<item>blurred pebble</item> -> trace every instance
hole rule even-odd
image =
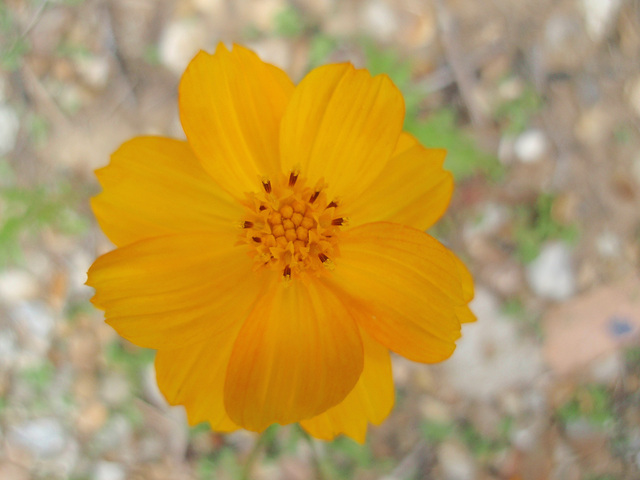
[[[125,457],[132,454],[131,449],[131,445],[133,438],[132,426],[125,416],[121,414],[114,414],[107,422],[104,426],[94,437],[94,442],[97,449],[102,452],[121,452]]]
[[[529,284],[533,290],[538,296],[549,299],[558,301],[565,300],[574,295],[576,288],[576,282],[571,253],[567,245],[561,242],[552,242],[545,245],[542,249],[541,253],[527,266],[526,274]]]
[[[9,315],[13,320],[18,331],[24,335],[24,344],[27,348],[31,352],[41,356],[46,354],[51,344],[51,336],[55,325],[55,321],[50,312],[42,302],[35,301],[31,302],[23,301],[9,311]]]
[[[614,22],[621,5],[621,0],[581,0],[582,7],[584,13],[587,31],[592,39],[597,42],[603,40],[608,34]]]
[[[462,338],[458,340],[455,354],[442,365],[453,387],[470,399],[489,400],[501,397],[510,389],[525,385],[531,385],[535,380],[541,378],[543,368],[539,346],[529,339],[520,338],[513,321],[500,312],[498,300],[487,289],[477,286],[475,297],[470,306],[478,318],[477,324],[464,325]]]
[[[127,379],[122,375],[115,373],[107,375],[102,381],[100,388],[100,396],[106,404],[112,407],[118,407],[127,401],[131,395],[131,387]]]
[[[111,66],[109,59],[106,55],[93,55],[89,56],[81,56],[75,59],[75,67],[81,78],[90,86],[96,89],[103,89],[109,82]]]
[[[489,235],[493,234],[505,224],[509,217],[509,211],[504,205],[493,202],[488,202],[481,206],[480,211],[475,215],[473,219],[465,224],[463,230],[464,237],[468,240],[477,235]]]
[[[545,24],[543,49],[541,53],[546,70],[551,71],[565,71],[579,68],[583,59],[587,51],[585,43],[586,35],[584,31],[584,25],[576,15],[560,13],[550,17]],[[573,52],[568,56],[567,52]]]
[[[472,456],[463,445],[455,441],[447,440],[439,447],[437,455],[438,461],[440,467],[443,480],[472,480],[476,478],[476,467]]]
[[[440,423],[448,423],[452,421],[453,417],[451,407],[447,404],[434,397],[425,395],[421,400],[419,408],[423,418],[431,422]]]
[[[507,297],[515,295],[521,290],[524,283],[524,276],[520,264],[512,259],[498,262],[489,262],[482,270],[482,275],[488,285],[498,293],[503,296]]]
[[[605,356],[600,356],[597,361],[591,363],[589,369],[589,377],[593,382],[605,385],[612,386],[620,384],[622,378],[625,370],[624,358],[620,351],[615,351]]]
[[[89,436],[92,435],[100,429],[106,422],[108,415],[108,411],[105,406],[98,402],[95,402],[82,409],[79,413],[76,426],[80,434]]]
[[[263,31],[273,31],[275,20],[282,12],[286,12],[288,8],[296,8],[294,7],[288,7],[286,0],[262,0],[258,2],[254,1],[239,2],[235,5],[241,5],[242,15],[250,26],[252,25]]]
[[[67,443],[64,430],[58,421],[53,418],[41,418],[39,419],[31,420],[13,427],[10,436],[10,441],[16,445],[23,447],[34,455],[44,457],[49,457],[61,454],[65,448],[66,443]]]
[[[394,37],[399,28],[396,12],[388,3],[382,0],[373,0],[365,3],[361,15],[361,21],[366,32],[381,41],[387,41]]]
[[[168,24],[163,31],[159,43],[159,54],[161,63],[177,75],[183,74],[182,73],[189,62],[201,48],[205,48],[207,36],[206,26],[203,23],[191,18],[176,20]]]
[[[620,239],[617,235],[607,229],[599,234],[596,238],[596,247],[598,252],[602,257],[609,258],[615,257],[621,254],[622,247]]]
[[[583,143],[588,146],[595,146],[599,145],[603,142],[611,135],[612,127],[612,117],[608,109],[601,104],[597,104],[585,111],[579,118],[574,127],[574,132],[577,138]]]
[[[126,472],[124,468],[119,463],[106,461],[99,461],[96,465],[92,477],[93,480],[124,480],[126,477]]]
[[[523,163],[533,163],[539,161],[544,156],[548,149],[548,141],[544,132],[538,129],[532,129],[523,133],[517,137],[513,146],[516,157]]]
[[[38,293],[38,285],[35,277],[25,270],[13,269],[6,269],[0,276],[0,300],[7,305],[14,305],[24,300],[35,298]]]
[[[14,109],[5,104],[0,104],[0,156],[3,156],[12,151],[16,144],[20,124],[18,116]]]

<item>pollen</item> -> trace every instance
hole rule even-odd
[[[338,248],[339,232],[347,223],[341,203],[334,199],[328,200],[325,190],[326,186],[322,181],[310,187],[297,170],[277,181],[263,177],[262,182],[263,189],[247,195],[245,217],[239,220],[241,225],[240,242],[247,245],[249,255],[255,260],[255,270],[268,268],[278,272],[284,280],[294,279],[306,274],[324,275],[334,267],[333,259],[338,256]]]

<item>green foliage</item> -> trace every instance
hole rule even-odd
[[[521,207],[515,209],[514,236],[516,243],[517,254],[522,262],[529,263],[537,257],[544,242],[551,240],[561,240],[572,245],[578,240],[578,232],[576,225],[564,225],[559,223],[553,218],[552,210],[555,199],[553,195],[543,194],[538,197],[535,207]]]
[[[18,24],[14,19],[9,7],[3,1],[0,5],[0,70],[5,70],[9,72],[15,71],[20,67],[23,57],[30,51],[30,46],[27,40],[21,35]]]
[[[21,372],[21,378],[39,392],[44,392],[51,384],[55,374],[55,368],[50,363],[46,362],[41,365],[26,369]]]
[[[74,59],[81,58],[85,58],[91,56],[91,53],[88,48],[84,45],[73,43],[66,41],[62,41],[57,45],[56,49],[56,53],[57,57]]]
[[[626,349],[624,353],[625,357],[625,362],[628,367],[633,370],[640,370],[640,346],[633,346]]]
[[[565,424],[571,423],[581,419],[588,421],[591,425],[601,428],[611,424],[615,421],[615,415],[612,409],[612,404],[610,395],[607,389],[601,386],[593,385],[578,389],[572,398],[558,409],[557,414],[560,420]]]
[[[161,65],[160,54],[158,46],[155,44],[151,44],[146,47],[143,53],[142,57],[146,63],[152,66],[157,66]]]
[[[19,262],[22,258],[21,241],[28,235],[33,235],[45,227],[50,227],[63,234],[79,234],[86,230],[88,226],[86,220],[79,215],[70,206],[77,201],[76,194],[70,185],[62,185],[48,186],[42,185],[30,188],[17,187],[8,182],[10,185],[0,185],[0,265],[12,262]]]
[[[33,145],[37,147],[42,147],[48,138],[50,130],[50,125],[46,118],[34,112],[32,112],[27,119],[27,126],[32,146]]]
[[[456,114],[454,110],[449,108],[444,108],[425,116],[422,107],[424,95],[415,85],[412,81],[412,67],[409,62],[400,60],[395,52],[381,50],[369,42],[364,42],[364,50],[368,68],[373,75],[386,73],[402,92],[404,97],[406,113],[404,127],[406,131],[414,135],[422,145],[433,148],[444,148],[448,151],[445,163],[445,168],[451,171],[456,179],[460,181],[480,173],[492,179],[499,179],[502,174],[502,166],[494,156],[480,150],[472,139],[466,135],[456,123]]]
[[[425,440],[430,444],[438,444],[451,437],[454,433],[455,429],[455,425],[451,423],[425,421],[420,424],[421,432]]]
[[[304,22],[300,14],[295,7],[289,5],[280,11],[274,18],[274,29],[276,34],[284,37],[291,38],[300,36],[303,32],[305,28]]]
[[[199,458],[197,466],[197,478],[203,480],[207,480],[215,478],[238,479],[242,478],[243,469],[238,461],[236,452],[230,447],[225,446],[212,454]]]
[[[314,68],[324,63],[326,60],[336,48],[338,43],[335,38],[321,33],[318,33],[311,38],[309,52],[309,68]]]
[[[499,106],[494,114],[496,119],[503,125],[503,131],[508,134],[515,135],[523,132],[530,125],[531,119],[542,107],[542,100],[531,86],[524,88],[520,96],[506,102]]]
[[[499,427],[497,436],[494,438],[490,438],[483,435],[469,422],[456,423],[454,422],[434,422],[424,421],[420,426],[423,437],[429,444],[438,444],[450,438],[457,439],[466,445],[476,458],[484,458],[503,450],[509,445],[509,440],[513,425],[513,419],[510,417],[506,417],[501,420]]]

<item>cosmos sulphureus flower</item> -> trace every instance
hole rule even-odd
[[[402,95],[386,75],[374,76],[347,63],[325,65],[311,71],[296,87],[281,69],[262,61],[253,52],[236,44],[230,51],[221,43],[213,56],[201,51],[189,64],[179,84],[179,111],[187,141],[158,137],[137,137],[125,143],[113,154],[109,165],[95,172],[104,190],[91,203],[102,230],[118,248],[98,258],[88,272],[88,284],[96,290],[92,302],[105,312],[106,321],[123,337],[140,346],[157,350],[155,364],[159,388],[171,405],[184,405],[191,425],[207,421],[215,431],[229,432],[239,428],[260,432],[272,424],[298,423],[312,435],[325,440],[342,433],[363,442],[368,423],[380,424],[390,412],[394,401],[390,351],[417,362],[436,363],[452,355],[463,323],[475,320],[467,305],[473,295],[472,278],[458,257],[424,231],[444,213],[453,191],[452,175],[443,169],[445,150],[426,148],[402,129],[405,110]]]

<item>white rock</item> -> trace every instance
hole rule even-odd
[[[122,375],[113,373],[108,375],[102,382],[100,389],[100,395],[106,404],[113,407],[116,407],[121,405],[131,397],[131,388],[127,379]]]
[[[109,59],[106,55],[94,55],[90,56],[81,56],[75,60],[75,65],[78,72],[83,79],[91,86],[98,89],[102,89],[108,84],[110,75],[111,65]]]
[[[115,462],[101,461],[96,464],[93,474],[93,480],[126,480],[126,472],[123,466]]]
[[[382,0],[373,0],[366,3],[361,13],[362,23],[367,32],[379,40],[389,40],[395,35],[399,28],[399,24],[394,10],[388,3]]]
[[[18,116],[14,109],[5,104],[0,104],[0,157],[10,152],[15,146],[20,124]]]
[[[526,270],[526,275],[529,283],[534,292],[541,297],[553,300],[565,300],[571,297],[575,293],[576,287],[576,283],[574,269],[572,262],[571,253],[567,245],[561,242],[552,242],[545,245],[539,255],[528,266]]]
[[[13,443],[24,448],[36,456],[49,457],[62,453],[66,444],[65,431],[57,420],[52,418],[42,418],[29,421],[13,427],[11,432],[10,439]]]
[[[463,234],[466,240],[469,240],[473,237],[479,235],[491,235],[501,228],[509,218],[509,213],[507,208],[503,205],[493,202],[486,202],[481,208],[477,215],[472,221],[465,224],[463,230]]]
[[[52,333],[55,325],[55,320],[46,306],[40,302],[31,302],[23,301],[10,310],[9,314],[17,328],[26,334],[26,345],[30,351],[39,355],[45,355],[50,346]]]
[[[99,432],[94,437],[95,443],[98,450],[102,452],[109,451],[111,452],[116,451],[120,453],[119,458],[123,459],[133,454],[131,450],[131,444],[133,440],[133,433],[132,428],[128,420],[121,414],[115,414]]]
[[[548,150],[548,141],[546,135],[541,130],[535,129],[531,129],[518,136],[513,146],[516,157],[523,163],[533,163],[541,159]]]
[[[203,23],[193,19],[179,19],[169,24],[164,30],[159,42],[159,54],[161,63],[172,71],[177,74],[181,74],[189,62],[199,50],[205,48],[205,43],[207,38],[207,34]]]
[[[610,258],[615,257],[620,255],[622,249],[622,245],[619,237],[615,234],[609,230],[605,230],[599,234],[596,238],[596,247],[599,254],[603,257]]]
[[[18,269],[8,269],[0,275],[0,301],[8,305],[15,305],[22,301],[35,298],[38,293],[38,285],[36,279],[28,272]]]
[[[610,27],[614,21],[621,5],[621,0],[582,0],[581,3],[584,13],[587,31],[593,40],[598,41],[602,40],[607,34]]]
[[[476,323],[463,326],[463,334],[457,345],[454,355],[441,366],[452,386],[467,398],[488,401],[502,397],[511,389],[531,384],[540,379],[543,370],[542,359],[539,347],[532,341],[520,338],[513,321],[500,312],[498,302],[494,295],[482,287],[477,287],[475,297],[471,304],[471,308],[478,318]]]
[[[472,457],[468,451],[463,446],[456,442],[452,441],[447,441],[440,446],[437,456],[439,464],[442,470],[442,479],[447,480],[473,480],[476,476],[476,468]]]

